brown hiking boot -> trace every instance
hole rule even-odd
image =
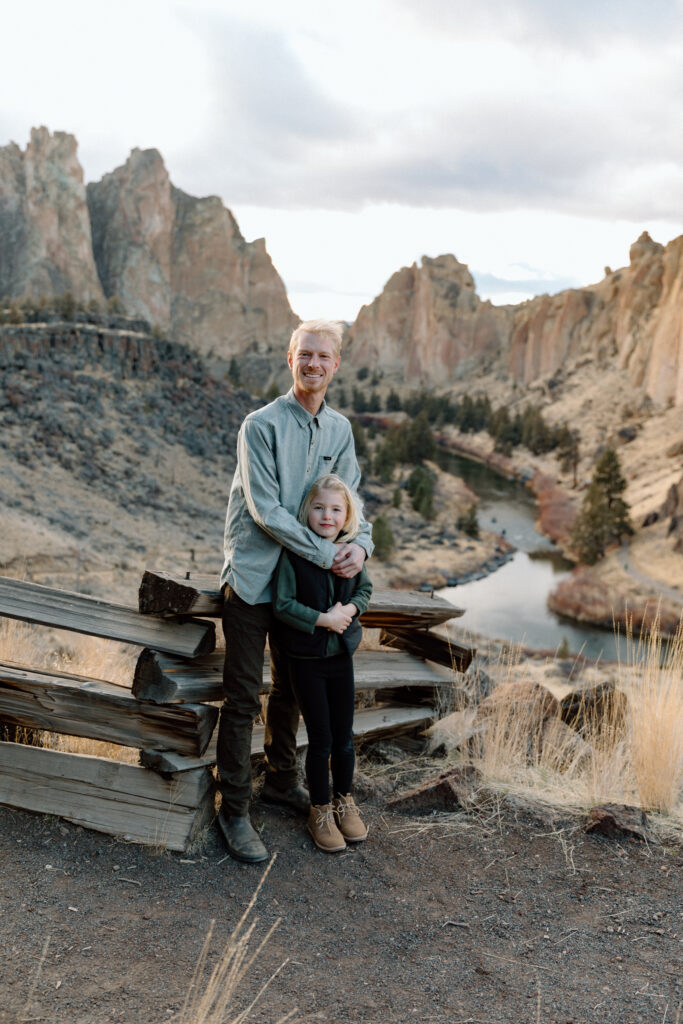
[[[333,806],[334,817],[340,831],[347,842],[361,842],[367,838],[368,830],[362,821],[357,807],[352,796],[348,794],[336,796]]]
[[[327,853],[340,852],[346,848],[344,837],[336,826],[331,803],[325,805],[311,805],[308,822],[308,829],[317,847]]]

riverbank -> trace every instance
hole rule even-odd
[[[634,516],[635,534],[626,548],[616,548],[594,567],[579,566],[550,593],[547,606],[555,613],[571,620],[611,630],[617,625],[624,632],[631,629],[637,634],[647,632],[657,618],[663,636],[673,636],[683,615],[683,556],[675,551],[669,524],[660,517],[648,526],[642,525],[656,508],[644,509],[643,484],[632,476],[632,488],[638,496],[639,519]],[[535,496],[538,513],[536,527],[566,554],[568,535],[588,481],[587,477],[579,477],[577,490],[572,492],[572,481],[569,474],[563,474],[553,456],[535,456],[518,448],[510,457],[493,451],[493,439],[486,433],[464,434],[447,427],[439,437],[440,444],[448,450],[483,463],[509,479],[522,481]],[[651,491],[651,498],[662,494],[663,486],[676,479],[676,472],[669,466],[665,475],[657,464],[654,471],[660,487]]]
[[[381,513],[388,523],[394,538],[394,548],[391,556],[382,561],[374,557],[371,567],[373,582],[381,587],[408,588],[453,586],[494,572],[513,556],[514,548],[502,536],[490,530],[480,530],[476,536],[469,536],[456,526],[458,517],[465,514],[472,505],[477,505],[479,499],[461,478],[441,469],[436,463],[429,461],[424,463],[434,476],[434,516],[429,521],[412,508],[410,497],[404,488],[409,472],[407,468],[399,469],[390,485],[382,485],[373,480],[366,482],[363,488],[368,518],[375,520]],[[397,508],[393,503],[395,493],[402,495]]]

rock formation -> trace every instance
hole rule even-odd
[[[0,296],[50,297],[69,290],[82,302],[118,296],[128,314],[139,316],[202,353],[221,356],[244,355],[266,359],[269,348],[282,350],[296,320],[262,239],[246,243],[233,216],[217,197],[196,198],[174,188],[158,151],[134,149],[125,164],[85,189],[73,135],[36,128],[24,153],[13,143],[0,149]],[[683,235],[663,247],[645,233],[631,246],[629,267],[607,273],[598,284],[538,297],[517,306],[497,307],[478,298],[469,269],[452,255],[427,258],[394,274],[376,300],[361,309],[351,331],[347,361],[358,367],[376,368],[412,384],[447,385],[490,368],[527,383],[552,376],[570,361],[586,357],[601,365],[617,365],[658,404],[683,405]]]
[[[608,273],[604,280],[591,286],[538,297],[514,307],[495,307],[478,299],[470,273],[452,256],[441,256],[396,272],[373,303],[362,308],[350,332],[350,353],[353,364],[403,375],[410,382],[449,384],[496,360],[500,368],[526,383],[554,374],[566,361],[588,354],[599,364],[615,363],[626,371],[632,382],[661,404],[683,404],[683,235],[663,247],[644,233],[630,249],[630,267]]]
[[[262,239],[246,243],[233,216],[217,197],[195,198],[173,187],[160,154],[155,150],[134,150],[124,165],[87,187],[93,230],[94,253],[106,296],[117,295],[129,313],[141,316],[198,350],[227,356],[255,348],[284,344],[297,320],[289,305],[284,286],[273,266]]]
[[[350,332],[349,357],[352,365],[376,367],[390,373],[399,373],[408,380],[432,384],[442,384],[464,376],[481,360],[498,355],[510,332],[512,316],[508,308],[494,306],[478,298],[469,269],[452,255],[443,255],[434,259],[423,257],[420,264],[401,269],[391,277],[381,294],[369,305],[362,307]]]
[[[671,485],[667,494],[662,510],[662,515],[670,519],[668,534],[674,536],[674,552],[683,553],[683,476],[679,481]]]
[[[299,321],[291,309],[284,286],[265,248],[265,240],[245,241],[232,214],[217,197],[197,199],[173,188],[175,214],[172,256],[171,288],[172,292],[171,333],[176,340],[186,342],[202,352],[212,348],[224,356],[275,347],[282,357],[293,328]]]
[[[631,248],[629,267],[610,273],[598,284],[582,289],[571,289],[552,296],[540,296],[516,308],[513,333],[510,339],[507,367],[514,376],[526,382],[554,373],[568,359],[584,354],[592,353],[600,364],[612,359],[626,371],[634,385],[641,386],[659,404],[683,404],[683,235],[665,246],[655,243],[645,231]]]
[[[54,296],[69,290],[82,303],[117,296],[128,314],[143,318],[175,339],[205,353],[227,356],[248,351],[263,351],[274,346],[282,351],[297,320],[290,307],[282,281],[273,266],[262,239],[246,243],[233,216],[217,197],[195,198],[173,187],[158,151],[134,149],[125,164],[85,189],[74,136],[41,128],[33,130],[25,154],[14,142],[0,150],[0,295],[12,298]]]
[[[77,144],[74,136],[61,132],[51,133],[44,127],[33,129],[25,153],[13,142],[0,150],[0,295],[13,297],[29,296],[35,299],[70,291],[81,301],[102,300],[103,295],[93,257],[90,225],[82,169],[76,156]]]
[[[166,330],[171,326],[171,253],[174,213],[170,182],[160,154],[155,150],[134,149],[125,164],[86,188],[91,221],[95,259],[106,297],[117,296],[128,313],[139,316]]]

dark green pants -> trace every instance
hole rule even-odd
[[[224,701],[221,711],[217,745],[218,782],[225,812],[231,815],[247,815],[251,796],[251,747],[253,723],[261,711],[259,693],[262,688],[265,644],[273,622],[272,604],[248,605],[229,585],[224,589],[223,626],[226,642],[226,654],[223,679]],[[279,789],[289,789],[298,782],[296,759],[296,734],[299,723],[299,711],[283,658],[271,637],[271,687],[268,703],[264,746],[267,766],[272,784]]]

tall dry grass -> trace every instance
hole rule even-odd
[[[551,694],[542,686],[534,687],[519,653],[508,654],[506,662],[497,668],[496,698],[478,709],[469,708],[455,713],[432,727],[433,743],[444,743],[452,761],[475,764],[485,781],[503,790],[521,793],[557,804],[582,808],[604,802],[626,803],[668,816],[678,829],[683,827],[683,623],[664,653],[655,624],[648,638],[631,642],[628,660],[613,670],[617,699],[599,709],[599,715],[589,702],[584,706],[580,732],[564,724],[553,711]]]
[[[630,713],[630,754],[641,806],[658,812],[671,813],[680,799],[683,786],[683,622],[662,658],[662,641],[653,626],[647,643],[635,645],[630,667],[633,682],[628,690]]]
[[[63,672],[116,683],[130,687],[138,651],[135,647],[105,639],[36,625],[13,619],[0,617],[0,661],[48,672]],[[51,749],[111,758],[137,764],[138,750],[95,740],[41,731],[39,735],[40,745]]]
[[[257,921],[247,922],[262,887],[276,859],[273,855],[248,905],[229,938],[217,963],[207,976],[207,961],[210,950],[214,925],[212,921],[193,974],[183,1007],[174,1020],[179,1024],[240,1024],[245,1020],[271,983],[288,961],[284,961],[280,966],[260,988],[256,995],[244,1009],[235,1012],[234,1005],[240,984],[251,969],[282,919],[276,920],[256,948],[250,951],[250,944]],[[283,1024],[297,1012],[295,1007],[278,1020],[278,1024]]]

